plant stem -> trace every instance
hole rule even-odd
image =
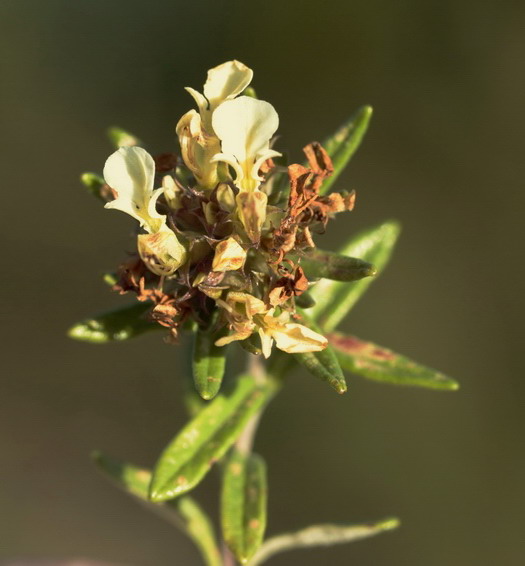
[[[249,454],[252,450],[254,439],[262,413],[263,408],[250,419],[237,441],[235,445],[237,449],[244,454]],[[260,356],[249,354],[247,371],[253,376],[256,383],[262,385],[266,382],[268,378],[261,360]]]
[[[233,554],[229,549],[224,541],[222,543],[222,558],[223,566],[235,566],[238,564],[237,563]]]

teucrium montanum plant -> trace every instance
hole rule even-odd
[[[185,399],[191,419],[166,447],[151,472],[96,453],[96,463],[125,490],[148,503],[182,529],[196,543],[207,566],[228,566],[236,562],[256,566],[283,550],[353,541],[396,527],[398,520],[388,519],[372,523],[340,525],[323,524],[265,539],[267,486],[265,461],[252,450],[255,431],[264,409],[295,367],[324,381],[341,394],[347,391],[343,370],[382,382],[452,390],[458,387],[453,380],[376,344],[337,331],[337,326],[388,262],[399,232],[399,225],[391,220],[351,238],[337,253],[321,250],[316,241],[334,215],[354,209],[355,192],[335,191],[332,185],[359,146],[371,116],[371,107],[364,107],[321,145],[315,141],[304,148],[305,163],[288,165],[271,143],[280,121],[272,104],[258,99],[250,86],[253,72],[239,61],[230,61],[210,70],[202,93],[187,87],[198,108],[186,112],[176,126],[181,154],[167,153],[152,157],[133,136],[115,127],[109,133],[118,149],[107,159],[102,177],[92,173],[82,175],[83,183],[110,208],[126,213],[137,221],[136,253],[104,278],[117,293],[135,296],[138,302],[80,322],[69,331],[72,338],[97,343],[126,340],[152,330],[165,329],[168,341],[176,344],[182,332],[193,335],[193,389]],[[210,519],[189,494],[218,462],[222,477],[220,524],[223,545],[219,545]],[[223,384],[227,349],[242,347],[247,353],[247,371]]]

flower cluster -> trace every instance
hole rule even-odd
[[[217,333],[216,346],[223,346],[237,340],[250,351],[269,356],[273,345],[289,354],[323,350],[327,344],[327,339],[307,326],[296,308],[311,283],[300,262],[315,245],[311,234],[322,231],[333,213],[353,209],[354,195],[334,193],[321,197],[320,186],[333,170],[331,160],[319,143],[313,143],[304,148],[308,164],[283,166],[280,153],[270,147],[278,126],[279,116],[271,104],[246,94],[254,72],[239,61],[229,61],[210,70],[202,93],[187,87],[198,108],[183,114],[176,127],[181,155],[163,154],[154,158],[144,149],[135,145],[124,145],[109,157],[104,167],[105,191],[111,197],[106,207],[127,213],[139,222],[140,232],[137,237],[137,253],[119,268],[115,289],[122,293],[134,292],[140,301],[152,301],[151,317],[169,329],[173,338],[184,325],[196,325]]]

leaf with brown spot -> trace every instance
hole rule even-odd
[[[224,467],[222,482],[221,499],[221,521],[223,536],[229,547],[241,564],[247,564],[262,543],[266,526],[267,514],[267,487],[266,466],[262,457],[256,454],[246,454],[238,450],[233,450]]]
[[[374,380],[397,385],[417,386],[434,389],[447,390],[457,390],[459,386],[456,381],[437,371],[419,364],[407,358],[388,349],[352,336],[339,333],[334,333],[326,335],[343,368],[356,374]]]
[[[160,502],[180,496],[194,488],[206,475],[214,463],[222,458],[238,437],[251,417],[265,405],[276,391],[277,383],[270,379],[263,385],[258,385],[250,375],[243,375],[235,379],[230,388],[220,393],[197,414],[168,445],[161,455],[153,473],[149,494],[151,501]],[[185,480],[182,484],[178,481],[182,476]]]

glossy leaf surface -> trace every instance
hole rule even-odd
[[[231,391],[221,393],[216,397],[190,421],[165,449],[156,466],[150,488],[150,498],[154,501],[164,501],[186,493],[201,481],[215,462],[221,459],[234,442],[248,421],[273,395],[277,384],[270,380],[264,385],[258,386],[250,375],[237,377]]]
[[[378,381],[400,385],[418,386],[435,389],[450,390],[455,390],[459,387],[457,382],[438,371],[428,368],[390,350],[370,342],[364,341],[352,336],[336,333],[327,336],[343,368],[356,374]]]
[[[315,306],[309,310],[309,315],[326,331],[332,331],[341,321],[365,292],[375,278],[367,278],[348,283],[324,279],[315,284],[309,292],[316,302]],[[400,227],[396,221],[388,221],[380,225],[365,231],[349,241],[343,248],[339,250],[339,254],[346,256],[359,258],[365,261],[372,263],[380,274],[387,264],[390,258],[399,235]]]
[[[163,328],[156,323],[145,319],[143,315],[151,308],[151,303],[147,302],[139,302],[134,304],[107,312],[93,317],[85,319],[71,327],[68,332],[68,336],[74,339],[94,343],[103,343],[127,340],[153,330],[160,330]]]
[[[372,114],[372,107],[368,106],[363,106],[345,123],[330,137],[325,140],[322,145],[332,160],[334,168],[334,172],[331,177],[327,178],[321,187],[320,194],[327,194],[352,157],[360,145],[363,138],[367,130]]]
[[[378,522],[354,525],[341,525],[327,524],[315,525],[296,532],[279,535],[268,539],[263,545],[250,564],[250,566],[259,566],[275,555],[287,551],[297,549],[303,549],[318,546],[328,546],[352,542],[366,538],[394,529],[399,526],[399,521],[393,517]]]
[[[244,454],[235,449],[228,459],[224,469],[221,498],[221,520],[223,536],[229,547],[239,561],[243,564],[247,563],[258,549],[262,543],[266,526],[267,500],[267,488],[266,467],[263,459],[255,454]]]

